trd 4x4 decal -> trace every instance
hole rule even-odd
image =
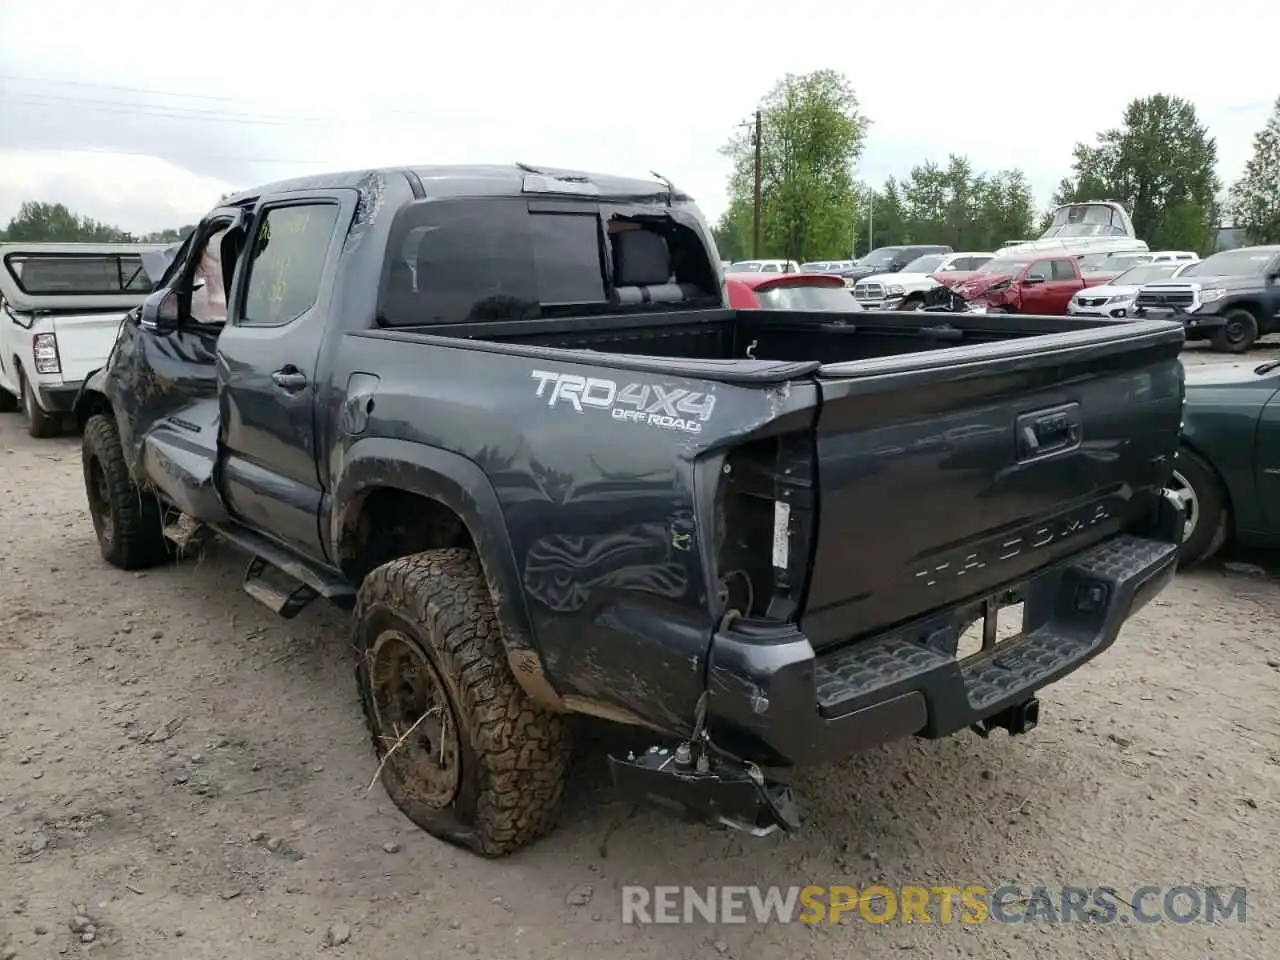
[[[568,405],[580,414],[592,409],[606,410],[614,420],[652,425],[666,429],[698,434],[713,414],[716,398],[713,394],[647,383],[621,383],[608,379],[533,369],[530,376],[538,382],[534,397],[546,399],[548,406]]]

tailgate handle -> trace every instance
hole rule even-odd
[[[1053,453],[1074,449],[1079,446],[1082,432],[1082,422],[1078,403],[1071,404],[1021,415],[1017,421],[1018,460],[1023,460],[1047,455]]]

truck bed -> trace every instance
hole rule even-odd
[[[1181,328],[1171,323],[1064,317],[868,312],[843,315],[773,311],[718,311],[709,313],[476,325],[444,331],[379,331],[366,336],[425,341],[459,349],[458,335],[469,335],[466,346],[559,365],[579,363],[582,376],[609,376],[608,369],[628,369],[747,388],[806,379],[816,390],[809,422],[818,521],[809,566],[801,626],[816,648],[841,643],[996,589],[1143,524],[1166,477],[1177,438],[1182,400]]]
[[[848,313],[738,310],[707,310],[620,316],[582,317],[396,328],[383,334],[459,338],[488,343],[624,354],[633,359],[652,358],[716,361],[757,359],[819,366],[963,346],[1022,340],[1030,337],[1115,329],[1115,321],[1061,316],[961,315],[914,312],[852,312]],[[712,369],[729,370],[719,363],[715,368],[700,370],[698,375],[714,376]]]

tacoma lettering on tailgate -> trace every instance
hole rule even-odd
[[[927,588],[934,586],[942,579],[964,576],[970,571],[984,568],[992,564],[1002,563],[1079,534],[1112,517],[1105,503],[1098,503],[1027,529],[1017,534],[929,566],[914,573],[917,579],[925,579]]]
[[[607,410],[614,420],[645,424],[691,433],[699,433],[714,411],[716,397],[709,393],[649,383],[622,383],[609,379],[538,370],[532,370],[531,377],[538,381],[535,397],[546,398],[548,406],[567,404],[580,414],[590,409]]]

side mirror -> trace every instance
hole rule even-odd
[[[145,328],[161,332],[168,332],[176,328],[179,318],[179,305],[177,291],[167,288],[155,292],[142,303],[139,324]]]
[[[1023,279],[1023,285],[1037,285],[1042,284],[1047,281],[1043,276],[1037,275],[1029,275]]]

